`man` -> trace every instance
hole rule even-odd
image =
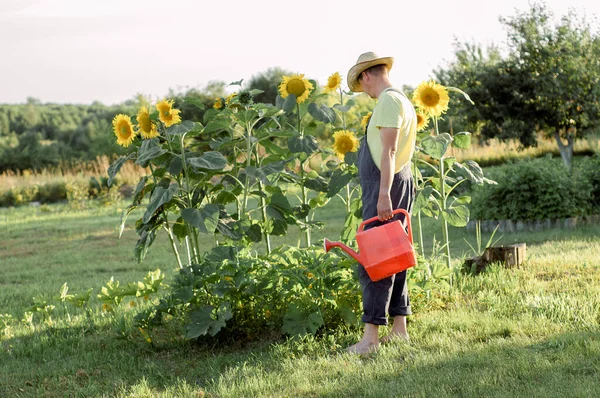
[[[362,190],[363,220],[377,216],[380,221],[368,225],[365,229],[371,228],[391,220],[393,210],[403,208],[410,214],[415,193],[410,161],[414,151],[417,126],[416,112],[411,102],[403,93],[392,86],[388,73],[393,64],[393,57],[379,57],[371,52],[360,55],[356,64],[349,70],[347,80],[349,88],[354,92],[364,92],[373,98],[378,100],[366,129],[366,134],[359,151],[359,177]],[[371,281],[363,266],[359,264],[359,277],[363,292],[363,320],[365,328],[362,340],[347,349],[350,353],[365,354],[376,350],[379,345],[379,325],[387,325],[387,316],[393,317],[393,326],[390,334],[382,338],[380,342],[385,343],[394,338],[409,339],[406,327],[406,316],[411,314],[405,271],[376,282]],[[405,223],[404,216],[400,213],[396,218]]]

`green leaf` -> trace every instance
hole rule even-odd
[[[468,207],[459,204],[455,206],[453,205],[449,206],[446,210],[442,211],[442,215],[445,220],[451,225],[457,227],[462,227],[466,226],[469,220],[470,213]]]
[[[296,96],[293,94],[289,94],[283,101],[281,104],[281,108],[284,112],[289,113],[293,111],[293,110],[296,106]]]
[[[253,89],[249,91],[252,96],[255,96],[260,94],[264,92],[263,90],[257,89]]]
[[[308,111],[311,116],[317,120],[326,123],[331,123],[335,122],[336,118],[335,111],[331,108],[327,106],[322,104],[318,104],[311,102],[308,106]]]
[[[129,160],[135,157],[135,153],[131,153],[128,155],[120,158],[108,168],[108,172],[109,178],[106,184],[110,187],[115,177],[124,164]]]
[[[214,234],[218,224],[220,209],[218,205],[214,204],[206,204],[202,209],[188,208],[182,210],[181,214],[184,221],[198,229],[201,233],[208,234]]]
[[[169,173],[174,176],[178,176],[181,172],[183,168],[183,164],[182,160],[180,156],[174,156],[168,168]]]
[[[149,161],[162,155],[168,152],[161,147],[157,138],[149,139],[143,141],[138,152],[138,157],[135,163],[143,167],[147,167]]]
[[[247,229],[245,233],[249,240],[255,243],[260,242],[262,238],[262,230],[259,224],[255,223],[256,224],[253,224]]]
[[[201,128],[201,125],[195,122],[188,120],[186,120],[181,123],[174,125],[166,129],[167,134],[172,135],[182,135],[191,131],[197,129]]]
[[[452,141],[452,137],[447,133],[443,133],[436,136],[429,136],[424,138],[421,142],[421,146],[423,151],[434,158],[439,160],[443,157],[446,152],[449,145]]]
[[[206,335],[213,320],[211,315],[214,307],[210,306],[205,306],[195,310],[190,313],[190,322],[186,326],[186,338],[191,339],[197,338],[202,335]]]
[[[121,220],[119,230],[119,238],[121,238],[123,232],[125,227],[125,225],[127,218],[131,212],[137,208],[139,206],[131,204],[127,207],[123,213],[121,217]]]
[[[204,153],[198,157],[186,158],[187,163],[196,169],[213,170],[223,170],[227,164],[227,160],[220,152],[214,151],[209,151]]]
[[[304,136],[297,136],[291,137],[288,141],[288,147],[292,153],[299,153],[303,152],[310,155],[317,150],[319,146],[317,141],[315,137],[310,135]]]
[[[469,101],[473,106],[474,104],[469,95],[463,91],[457,88],[453,87],[446,87],[448,91],[451,91],[456,92],[463,95],[467,101]]]
[[[456,148],[464,149],[468,149],[470,147],[471,143],[471,133],[467,132],[460,132],[456,134],[455,134],[453,138],[452,146]]]
[[[206,134],[228,130],[230,125],[230,121],[227,119],[222,119],[218,118],[220,119],[213,119],[208,122],[202,131],[202,132]]]
[[[227,86],[231,86],[235,85],[240,86],[242,85],[243,79],[240,79],[242,80],[232,82],[227,85]]]
[[[291,304],[288,309],[284,317],[282,331],[287,334],[292,336],[308,334],[315,334],[319,327],[323,325],[323,319],[318,311],[312,312],[302,310],[295,304]]]
[[[218,231],[223,235],[229,238],[237,241],[241,239],[242,235],[236,221],[230,218],[226,219],[220,217],[217,227]]]
[[[263,166],[261,169],[266,176],[283,171],[286,162],[284,161],[276,161],[278,162],[273,162]]]
[[[140,204],[143,198],[146,191],[145,189],[147,181],[149,177],[147,176],[143,176],[145,177],[140,178],[140,180],[136,186],[132,198],[133,196],[132,202],[138,204]]]
[[[188,229],[187,229],[182,217],[178,217],[178,219],[173,223],[171,227],[174,235],[178,238],[179,242],[182,242],[188,234]]]
[[[452,165],[456,163],[456,158],[454,157],[448,157],[443,159],[445,171],[449,171],[451,169]]]
[[[317,178],[312,179],[308,179],[304,181],[303,185],[308,188],[315,191],[320,192],[327,192],[328,190],[328,185],[326,180],[322,177],[318,176]]]
[[[179,187],[178,182],[173,182],[169,184],[168,189],[161,186],[156,186],[151,196],[150,201],[148,205],[145,213],[142,219],[144,223],[148,223],[160,206],[168,202],[177,194]]]
[[[429,201],[434,200],[431,196],[433,188],[429,185],[422,189],[418,191],[413,205],[412,212],[413,214],[417,214],[422,209],[426,207]]]
[[[470,181],[479,185],[482,185],[484,181],[484,174],[481,168],[476,162],[471,160],[468,160],[462,163],[455,163],[454,168],[458,174],[466,178]]]
[[[338,169],[332,174],[327,191],[327,196],[332,197],[336,195],[343,188],[351,182],[352,178],[352,174],[347,171],[343,171]]]
[[[201,110],[205,110],[205,106],[202,102],[198,97],[188,96],[186,97],[185,98],[184,103],[187,105],[195,106],[197,108]]]
[[[281,193],[275,193],[271,196],[270,201],[270,205],[285,212],[289,212],[291,210],[291,206],[286,196]]]

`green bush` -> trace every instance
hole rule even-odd
[[[586,181],[587,187],[584,189],[589,189],[590,191],[591,210],[593,214],[600,214],[600,155],[595,155],[597,156],[585,158],[577,167],[583,175]]]
[[[489,173],[489,178],[497,182],[497,185],[474,186],[473,190],[471,210],[472,219],[489,220],[534,220],[563,218],[590,214],[592,210],[592,199],[589,187],[589,179],[593,177],[592,173],[584,173],[580,166],[576,167],[570,172],[564,167],[560,159],[547,158],[528,160],[511,163],[491,169]]]

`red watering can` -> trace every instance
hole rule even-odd
[[[399,219],[371,229],[364,230],[365,225],[378,220],[378,216],[362,221],[357,231],[356,238],[360,252],[359,254],[341,242],[332,242],[326,239],[324,241],[324,246],[327,253],[333,247],[338,247],[345,251],[363,265],[370,278],[374,282],[390,276],[407,269],[417,264],[416,257],[412,243],[412,233],[409,213],[403,209],[396,209],[392,214],[404,213],[407,223],[408,235]]]

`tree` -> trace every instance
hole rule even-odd
[[[486,62],[479,62],[475,59],[464,58],[463,52],[457,51],[457,62],[446,72],[439,72],[438,75],[449,80],[442,83],[458,86],[468,91],[475,102],[476,113],[469,116],[479,117],[482,122],[481,132],[484,137],[518,138],[524,146],[536,145],[536,132],[542,131],[556,140],[565,166],[570,169],[574,140],[582,137],[600,125],[600,37],[593,32],[589,23],[572,12],[565,16],[557,23],[552,19],[552,14],[543,3],[534,3],[529,10],[517,13],[514,17],[501,18],[501,22],[506,26],[508,35],[508,55],[503,59],[494,56]]]
[[[292,72],[287,71],[279,67],[272,67],[263,72],[259,73],[251,77],[250,81],[248,83],[249,89],[258,89],[264,92],[254,97],[255,102],[275,104],[275,100],[278,94],[278,87],[282,80],[282,76],[292,74]]]

